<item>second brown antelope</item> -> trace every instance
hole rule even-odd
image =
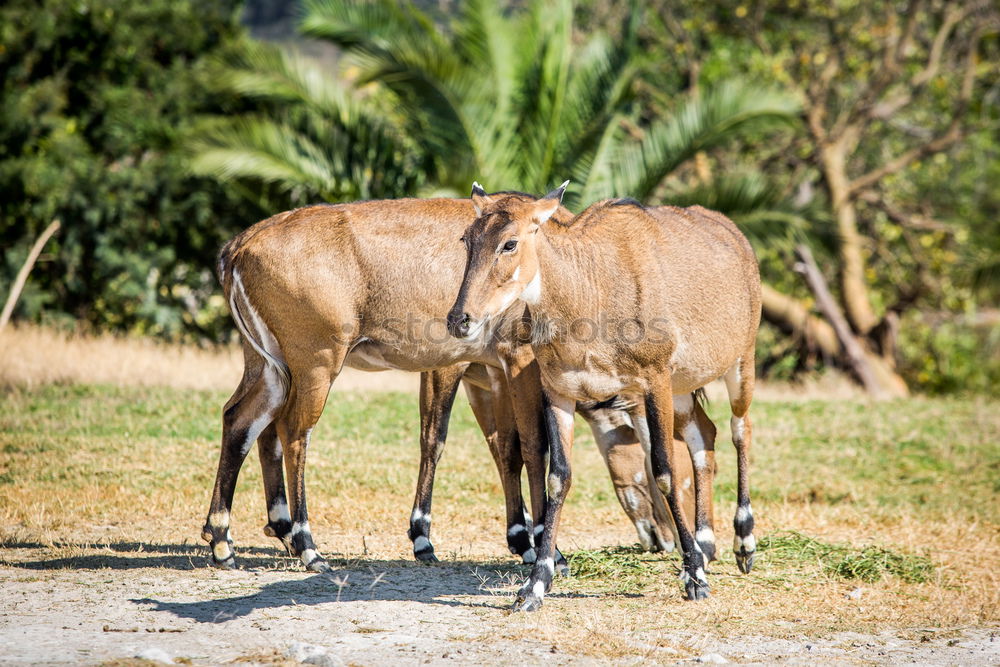
[[[756,259],[750,244],[727,217],[703,208],[645,207],[631,200],[610,200],[593,204],[567,225],[550,222],[568,182],[540,200],[527,201],[503,195],[489,196],[475,183],[471,197],[478,216],[464,235],[467,248],[465,273],[459,294],[448,316],[449,330],[461,341],[475,340],[496,316],[508,293],[518,294],[529,304],[533,326],[531,346],[539,363],[545,395],[550,459],[545,528],[531,575],[518,595],[515,609],[536,610],[552,584],[554,547],[561,510],[570,486],[573,417],[578,401],[601,401],[616,396],[630,402],[633,423],[650,452],[652,471],[673,515],[683,556],[682,580],[689,600],[708,596],[704,548],[696,540],[704,525],[708,464],[690,393],[721,377],[725,380],[732,412],[731,424],[738,465],[738,505],[734,522],[734,549],[740,571],[750,572],[755,552],[747,468],[752,429],[748,413],[754,386],[754,344],[760,316],[760,283]],[[676,482],[677,463],[672,444],[676,414],[679,429],[685,435],[695,470],[697,515],[694,535],[685,520]]]
[[[452,301],[460,279],[464,248],[458,238],[475,215],[468,199],[410,199],[309,207],[279,214],[249,228],[227,244],[220,256],[219,274],[233,317],[242,335],[245,365],[242,381],[224,408],[222,448],[211,504],[202,535],[212,548],[213,563],[223,568],[236,565],[229,531],[233,495],[239,469],[255,439],[258,443],[268,511],[266,534],[276,537],[311,570],[329,569],[317,551],[309,527],[305,496],[305,462],[310,433],[325,405],[331,385],[345,365],[366,370],[398,369],[423,372],[420,481],[410,527],[416,556],[432,559],[429,506],[434,467],[446,434],[447,416],[462,373],[445,379],[437,369],[471,362],[489,368],[503,389],[482,400],[491,404],[496,424],[491,449],[500,471],[507,501],[508,545],[530,561],[532,548],[520,491],[520,466],[527,465],[535,530],[543,529],[544,467],[540,377],[529,346],[493,337],[460,343],[449,336],[440,317]],[[620,477],[633,478],[643,470],[642,462],[628,457],[617,465]],[[291,484],[286,492],[282,461]],[[520,318],[515,305],[510,317]]]

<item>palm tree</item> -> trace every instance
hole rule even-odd
[[[221,180],[240,183],[247,181],[273,185],[294,206],[317,200],[336,201],[409,195],[423,185],[426,169],[419,147],[381,106],[325,73],[317,64],[294,54],[258,43],[220,66],[215,78],[217,89],[254,101],[259,110],[249,114],[203,118],[188,143],[192,154],[191,166],[196,173],[215,176]]]
[[[200,141],[196,169],[223,177],[253,178],[336,199],[358,196],[395,196],[408,186],[411,192],[464,194],[474,178],[490,187],[542,192],[568,177],[573,181],[566,200],[571,207],[605,197],[628,196],[651,202],[659,192],[681,201],[707,193],[664,189],[665,178],[698,152],[725,144],[749,131],[759,131],[794,117],[798,104],[788,95],[731,81],[703,90],[700,96],[681,98],[670,117],[641,126],[633,84],[649,65],[636,47],[635,32],[641,13],[633,10],[617,41],[600,32],[582,38],[574,32],[572,0],[529,1],[516,10],[497,0],[471,0],[446,19],[394,0],[306,0],[303,33],[330,41],[343,51],[348,84],[291,55],[257,53],[231,70],[221,83],[236,93],[285,103],[279,118],[254,117],[219,120],[208,126]],[[775,204],[776,196],[753,174],[717,180],[712,201],[726,211],[751,211]],[[427,174],[426,182],[404,178],[416,168]]]

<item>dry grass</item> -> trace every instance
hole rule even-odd
[[[125,387],[164,387],[201,390],[234,390],[240,378],[243,365],[242,351],[237,345],[205,348],[111,335],[76,334],[30,325],[9,326],[0,333],[0,387],[34,387],[51,384],[92,384]],[[419,382],[417,375],[397,372],[365,373],[346,369],[336,384],[336,390],[359,391],[415,391]]]
[[[51,384],[90,384],[126,387],[166,387],[183,389],[231,391],[238,383],[242,370],[242,353],[238,346],[199,347],[105,334],[98,335],[73,333],[30,325],[14,325],[0,331],[0,387],[35,387]],[[845,400],[863,400],[863,392],[842,374],[831,372],[823,375],[809,377],[801,382],[767,382],[758,384],[756,395],[761,400],[795,401],[822,399]],[[336,391],[392,391],[415,392],[420,384],[418,374],[392,371],[371,373],[346,368],[333,386]],[[708,387],[708,395],[713,400],[725,400],[725,385],[719,380]]]

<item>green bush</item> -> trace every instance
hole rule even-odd
[[[931,394],[958,393],[994,393],[1000,384],[1000,324],[975,324],[968,318],[958,318],[931,325],[916,316],[905,320],[900,336],[901,373],[913,389]]]
[[[95,326],[170,337],[218,338],[227,325],[212,297],[217,291],[213,270],[216,250],[227,237],[263,216],[258,209],[212,180],[192,178],[178,149],[197,114],[224,110],[228,101],[209,91],[207,58],[243,47],[236,2],[179,0],[13,0],[0,7],[0,208],[0,294],[4,294],[36,237],[52,219],[60,219],[63,227],[45,248],[15,316],[36,320],[59,313]]]

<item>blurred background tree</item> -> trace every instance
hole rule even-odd
[[[576,210],[603,196],[631,196],[650,203],[703,204],[727,212],[747,231],[760,257],[766,286],[759,357],[767,374],[782,377],[831,365],[849,370],[875,394],[896,395],[911,387],[927,391],[989,391],[1000,378],[1000,216],[1000,135],[997,8],[991,3],[912,0],[853,2],[725,0],[715,3],[582,1],[422,0],[411,4],[374,0],[248,1],[242,19],[265,43],[246,37],[238,21],[239,3],[130,2],[15,2],[1,8],[0,237],[4,249],[0,289],[6,288],[36,235],[55,216],[65,226],[47,250],[16,313],[20,318],[83,320],[99,327],[218,341],[229,325],[211,273],[215,250],[230,234],[277,210],[313,202],[419,195],[465,195],[473,178],[491,187],[543,192],[567,177],[574,182],[567,202]],[[810,282],[794,270],[810,265]]]
[[[998,97],[1000,81],[996,3],[925,0],[879,2],[729,1],[703,5],[670,1],[658,3],[655,20],[649,21],[644,36],[666,64],[657,89],[679,80],[692,89],[738,73],[795,90],[803,103],[802,122],[775,144],[758,146],[751,158],[802,209],[809,226],[793,243],[756,245],[765,272],[764,317],[774,328],[764,331],[766,368],[800,371],[829,363],[850,369],[874,395],[901,395],[910,383],[921,388],[986,390],[1000,378],[1000,348],[996,326],[997,248],[996,193],[982,179],[998,165]],[[803,259],[792,247],[803,243],[819,257],[812,288],[791,269]],[[706,179],[747,157],[728,151],[708,155],[700,170]],[[816,312],[816,282],[829,283],[835,299]],[[977,364],[961,363],[978,346]],[[853,346],[859,353],[855,359],[846,351]],[[831,324],[843,320],[839,333]]]
[[[623,194],[646,200],[665,177],[699,150],[728,144],[742,133],[765,130],[793,117],[799,107],[792,95],[763,87],[751,89],[739,81],[724,81],[702,97],[682,97],[670,112],[644,123],[634,93],[644,70],[651,66],[637,47],[636,31],[643,14],[635,7],[623,17],[615,40],[599,28],[583,33],[574,27],[574,2],[532,2],[513,10],[497,0],[470,0],[443,12],[385,0],[306,0],[301,27],[305,34],[333,43],[341,54],[341,79],[300,58],[264,53],[222,71],[218,79],[226,91],[259,99],[280,100],[287,112],[307,120],[292,131],[282,117],[221,118],[206,126],[195,167],[204,174],[279,184],[288,191],[305,188],[306,196],[324,196],[323,184],[369,182],[344,169],[347,163],[380,174],[392,163],[420,163],[428,177],[421,192],[465,196],[474,179],[496,188],[543,192],[569,177],[573,180],[566,202],[572,206]],[[356,126],[396,132],[390,145],[323,140],[321,135],[328,127],[351,133]],[[396,196],[399,189],[382,186],[355,195]],[[406,181],[401,188],[414,192],[416,183]],[[744,191],[727,181],[734,196]],[[736,204],[755,206],[746,197]]]
[[[205,58],[239,48],[242,32],[237,21],[238,2],[192,2],[168,0],[85,0],[70,3],[58,0],[13,0],[0,7],[0,244],[4,249],[0,275],[0,292],[7,289],[36,235],[55,217],[63,224],[33,272],[16,314],[22,318],[65,320],[174,338],[186,335],[216,339],[225,331],[225,306],[218,297],[212,268],[219,243],[261,214],[237,195],[210,179],[193,178],[178,147],[195,114],[223,108],[207,84]]]

